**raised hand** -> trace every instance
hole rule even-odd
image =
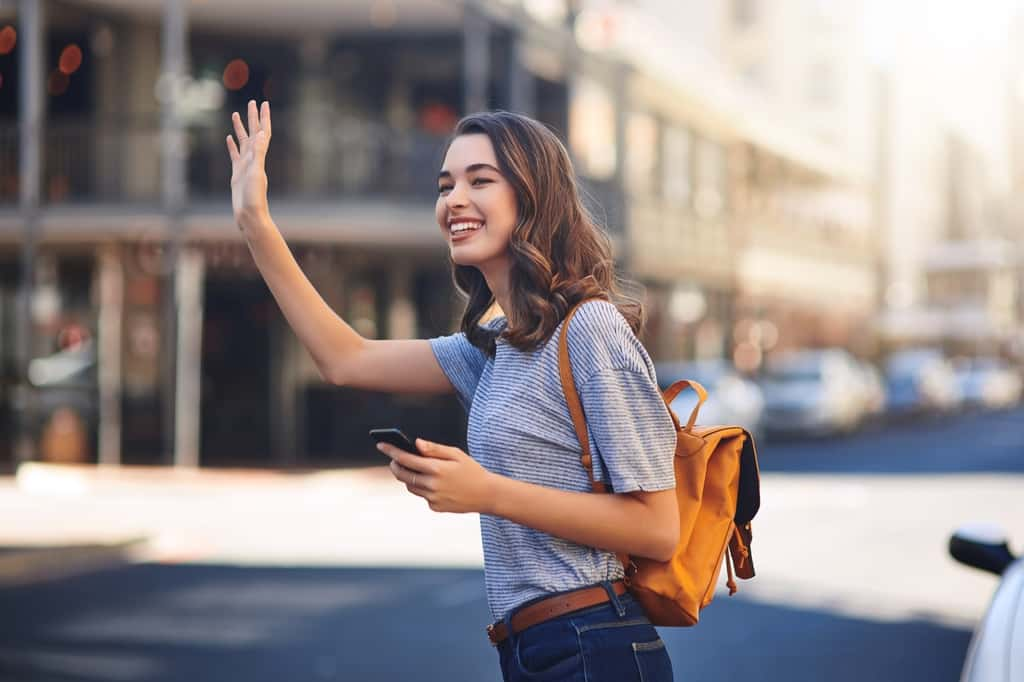
[[[248,132],[237,111],[232,114],[234,132],[238,139],[237,145],[231,135],[227,136],[226,142],[232,165],[231,188],[234,217],[240,230],[245,231],[245,224],[269,214],[267,198],[268,181],[265,169],[265,161],[271,137],[271,122],[269,102],[264,101],[259,111],[255,100],[249,100],[248,105]]]

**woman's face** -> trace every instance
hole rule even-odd
[[[448,149],[438,180],[439,193],[436,205],[436,217],[441,230],[449,245],[453,261],[459,265],[479,267],[486,275],[497,266],[508,267],[508,244],[517,219],[517,202],[513,187],[500,172],[494,149],[489,137],[483,133],[457,136]]]

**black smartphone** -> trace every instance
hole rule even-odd
[[[387,428],[383,429],[373,429],[369,431],[369,435],[378,443],[383,442],[387,443],[413,454],[419,455],[421,454],[406,435],[399,428]]]

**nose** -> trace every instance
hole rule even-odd
[[[462,183],[456,182],[446,196],[446,203],[449,208],[454,208],[465,207],[467,204],[467,195]]]

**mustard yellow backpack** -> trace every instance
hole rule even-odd
[[[700,610],[711,602],[724,559],[727,566],[730,596],[737,590],[734,575],[747,580],[755,575],[751,554],[751,521],[760,506],[758,463],[753,439],[747,430],[739,426],[696,426],[698,411],[707,397],[705,388],[695,381],[678,381],[661,393],[667,407],[688,386],[698,393],[698,402],[684,427],[669,409],[676,431],[674,467],[680,520],[680,537],[674,556],[666,562],[620,554],[629,591],[642,605],[653,625],[690,626],[698,622]],[[595,481],[584,412],[573,380],[568,350],[568,325],[582,301],[568,313],[560,335],[559,360],[561,382],[582,449],[581,461],[589,474],[594,492],[606,493],[605,484]]]

